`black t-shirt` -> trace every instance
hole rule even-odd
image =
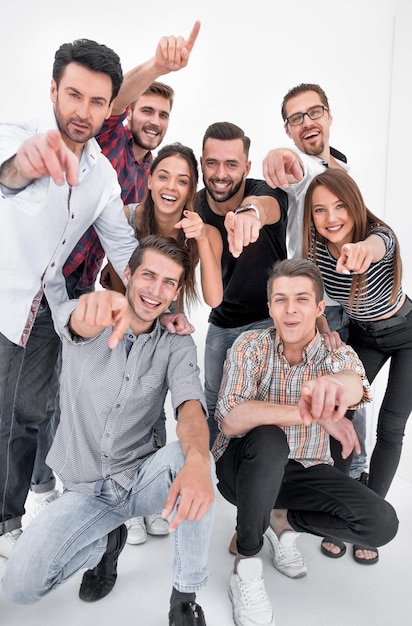
[[[224,226],[224,216],[217,215],[210,208],[207,201],[205,188],[198,193],[198,211],[206,223],[215,226],[221,233],[223,242],[222,265],[222,273],[224,293],[222,303],[211,311],[208,321],[222,328],[233,328],[253,323],[269,317],[267,302],[266,287],[269,272],[275,261],[285,259],[287,255],[286,246],[287,194],[282,190],[270,188],[264,181],[253,179],[247,179],[245,189],[244,197],[253,196],[272,196],[278,201],[281,209],[281,216],[279,221],[275,224],[263,226],[257,241],[244,248],[239,258],[234,258],[228,248],[227,232]]]

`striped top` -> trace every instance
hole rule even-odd
[[[316,243],[316,262],[322,275],[326,292],[331,298],[341,304],[351,319],[361,322],[372,321],[387,314],[396,309],[403,294],[402,288],[400,286],[395,302],[390,302],[394,277],[394,262],[395,242],[390,230],[374,231],[373,234],[381,237],[386,244],[386,253],[380,261],[371,264],[366,273],[366,281],[359,294],[356,294],[354,304],[350,308],[349,301],[353,275],[345,275],[336,271],[337,260],[332,256],[326,245],[318,241]],[[314,256],[309,255],[312,261]]]
[[[361,360],[350,346],[345,345],[333,352],[327,350],[319,333],[314,338],[302,351],[302,362],[291,367],[283,354],[283,343],[272,326],[270,329],[246,331],[237,338],[228,352],[220,391],[215,413],[215,417],[219,424],[224,420],[226,415],[237,405],[248,400],[258,400],[276,404],[292,405],[299,403],[301,386],[304,382],[323,375],[337,373],[345,369],[357,372],[362,378],[364,390],[363,401],[371,401],[371,392]],[[284,427],[290,449],[289,458],[297,461],[306,467],[322,463],[333,464],[329,447],[329,436],[317,422],[309,426],[290,426]],[[218,436],[212,451],[216,461],[223,454],[231,439],[221,432]]]

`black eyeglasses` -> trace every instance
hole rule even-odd
[[[295,113],[290,116],[286,118],[285,123],[289,124],[290,126],[294,126],[302,124],[304,120],[306,114],[311,120],[315,120],[321,118],[324,114],[324,112],[329,110],[327,106],[321,105],[317,105],[310,108],[307,112],[301,113],[302,112]]]

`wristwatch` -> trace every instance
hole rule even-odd
[[[256,215],[258,220],[260,220],[260,214],[258,209],[254,204],[250,203],[240,207],[233,212],[236,214],[251,210],[255,211]]]

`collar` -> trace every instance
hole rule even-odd
[[[347,164],[347,157],[342,153],[336,149],[332,147],[330,147],[330,152],[331,156],[338,160],[339,160],[344,163]]]
[[[135,159],[135,162],[139,165],[150,165],[153,161],[153,155],[151,151],[148,151],[143,158],[143,160],[139,161]],[[131,133],[130,129],[127,128],[128,134],[129,135],[128,140],[128,144],[133,155],[134,157],[133,149],[134,141],[133,136]]]
[[[316,333],[313,339],[303,348],[302,353],[302,362],[307,363],[313,361],[319,349],[323,344],[322,338],[318,330],[316,330]],[[283,356],[284,350],[284,346],[283,342],[281,338],[275,330],[275,350],[279,356]]]
[[[347,158],[344,154],[332,147],[330,147],[330,154],[333,158],[342,162],[343,163],[347,164]],[[320,157],[314,157],[316,158],[320,161],[325,168],[328,168],[328,163],[322,159],[318,158]]]
[[[128,328],[124,334],[123,338],[127,341],[134,343],[140,337],[151,338],[156,336],[166,330],[160,323],[159,319],[155,319],[152,330],[150,332],[144,333],[137,335],[133,332],[131,328]]]

